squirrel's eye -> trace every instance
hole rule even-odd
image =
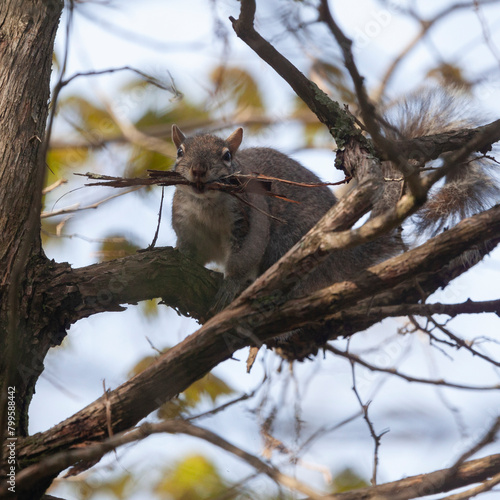
[[[230,162],[231,160],[231,155],[230,151],[225,151],[222,157],[222,160],[226,162]]]
[[[182,147],[179,147],[177,151],[177,158],[181,158],[184,154],[184,151]]]

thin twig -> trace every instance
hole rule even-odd
[[[122,67],[103,69],[105,70],[98,70],[83,72],[78,72],[74,74],[69,78],[60,80],[59,85],[60,90],[67,85],[77,78],[81,77],[96,76],[118,72],[127,71],[131,71],[139,75],[147,82],[163,90],[166,90],[176,95],[180,95],[178,91],[176,90],[175,85],[168,86],[162,83],[157,79],[135,68],[128,66],[122,66]]]
[[[246,452],[230,443],[218,435],[206,429],[200,428],[182,420],[170,420],[154,424],[146,423],[127,431],[115,435],[98,444],[93,444],[83,448],[64,451],[43,459],[36,464],[27,467],[16,475],[16,487],[21,491],[25,491],[42,478],[54,472],[61,470],[74,463],[95,461],[110,451],[120,446],[140,440],[152,434],[161,433],[169,433],[174,434],[181,433],[200,438],[217,446],[231,453],[245,461],[257,470],[290,489],[298,491],[315,500],[324,500],[324,495],[294,478],[281,473],[277,468],[267,464],[257,457]],[[0,494],[4,493],[0,488]]]
[[[354,362],[363,366],[371,371],[386,373],[396,376],[410,382],[422,383],[425,384],[443,386],[458,389],[487,391],[500,389],[500,384],[489,386],[474,386],[448,382],[442,379],[438,380],[420,378],[411,376],[401,373],[394,368],[385,368],[373,365],[362,359],[357,355],[338,349],[330,344],[325,344],[324,349],[347,359],[351,362]]]
[[[65,184],[68,182],[67,179],[62,178],[56,181],[52,184],[46,187],[42,190],[42,194],[44,195],[47,194],[63,184]]]
[[[444,19],[450,14],[458,10],[465,9],[469,10],[475,5],[476,0],[472,2],[458,2],[448,6],[439,12],[431,19],[422,19],[411,9],[405,12],[415,19],[420,26],[420,30],[414,37],[391,63],[383,76],[379,87],[375,93],[374,99],[378,102],[382,99],[389,83],[404,59],[416,48],[418,44],[431,29],[440,21]],[[482,0],[481,4],[492,3],[498,2],[498,0]]]
[[[363,416],[363,418],[367,424],[371,436],[374,442],[374,448],[373,465],[371,483],[374,487],[377,483],[377,474],[379,459],[378,453],[382,436],[388,432],[388,429],[383,431],[379,434],[376,433],[374,426],[369,417],[368,411],[371,401],[364,404],[357,389],[355,369],[356,362],[352,359],[350,360],[352,379],[352,389],[360,406]]]
[[[362,117],[365,125],[379,151],[383,151],[394,164],[405,176],[408,187],[416,198],[420,198],[425,197],[426,191],[423,186],[419,175],[419,169],[420,165],[415,166],[408,163],[408,159],[401,155],[400,151],[394,142],[383,135],[379,124],[385,122],[382,116],[378,115],[374,104],[369,98],[364,82],[364,77],[362,77],[355,63],[352,48],[353,42],[343,32],[335,21],[330,10],[328,0],[321,0],[319,10],[320,19],[324,21],[332,33],[341,49],[344,59],[345,66],[351,76],[355,89]]]
[[[449,469],[449,474],[451,478],[456,472],[469,458],[489,444],[496,440],[496,436],[500,429],[500,417],[497,417],[482,438],[475,444],[461,455]]]
[[[150,250],[154,248],[157,240],[160,228],[161,222],[162,213],[164,197],[164,186],[162,186],[160,205],[158,215],[158,221],[156,230],[152,241],[147,250]]]
[[[96,209],[101,205],[111,200],[124,195],[138,190],[144,186],[138,186],[128,190],[115,194],[89,205],[81,207],[79,203],[60,209],[49,212],[42,212],[41,217],[43,219],[61,215],[66,214],[78,212],[91,209]]]

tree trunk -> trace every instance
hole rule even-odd
[[[34,390],[34,385],[43,368],[42,361],[51,340],[43,337],[43,332],[33,328],[33,324],[37,324],[43,311],[39,304],[33,302],[36,288],[33,284],[41,263],[46,261],[41,250],[40,229],[41,191],[45,169],[44,146],[43,142],[47,118],[51,68],[54,40],[63,4],[61,0],[3,0],[0,5],[0,137],[0,256],[0,351],[5,354],[0,362],[1,406],[1,438],[6,429],[5,402],[8,387],[15,387],[16,417],[16,435],[27,435],[27,409]]]

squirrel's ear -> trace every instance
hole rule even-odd
[[[237,129],[226,139],[226,142],[232,155],[234,155],[238,149],[242,141],[243,135],[243,130],[241,127]]]
[[[174,124],[172,126],[172,139],[176,147],[179,148],[181,144],[185,141],[185,136],[179,128]]]

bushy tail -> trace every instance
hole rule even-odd
[[[473,154],[465,161],[452,168],[441,183],[432,190],[427,202],[414,219],[419,234],[434,234],[466,217],[483,210],[500,201],[500,187],[497,163],[488,156]],[[387,135],[394,139],[409,139],[467,128],[475,128],[480,124],[474,112],[470,97],[460,90],[450,90],[429,88],[410,95],[403,100],[390,106],[385,117],[391,127],[387,127]]]

